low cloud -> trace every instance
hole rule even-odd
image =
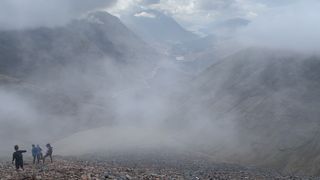
[[[155,18],[157,16],[151,13],[145,12],[139,12],[141,13],[137,13],[133,16],[138,17],[153,18]]]
[[[118,3],[110,9],[110,12],[120,17],[120,19],[122,14],[134,11],[138,12],[142,10],[149,9],[157,10],[169,15],[172,17],[187,29],[196,31],[207,26],[208,24],[234,18],[243,18],[248,19],[253,18],[268,5],[258,1],[234,0],[167,0],[154,0],[150,1],[142,0],[118,0]]]
[[[103,9],[112,5],[117,1],[115,0],[55,0],[27,0],[29,1],[21,0],[2,0],[0,3],[0,29],[13,29],[32,28],[42,26],[55,26],[64,24],[68,22],[73,18],[77,17],[89,11],[97,9]]]
[[[308,1],[300,1],[296,3],[290,5],[272,8],[267,11],[266,13],[262,14],[254,20],[245,28],[237,35],[241,42],[247,45],[252,46],[261,46],[271,48],[276,48],[292,50],[307,51],[315,51],[319,50],[318,44],[320,43],[320,10],[319,12],[320,5],[320,1],[310,0]]]
[[[141,0],[141,3],[144,5],[149,5],[158,4],[162,1],[160,0]]]

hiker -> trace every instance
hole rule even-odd
[[[42,149],[37,143],[36,149],[37,147],[37,161],[39,164],[40,160],[41,159],[43,158]]]
[[[19,146],[17,145],[14,146],[15,152],[13,154],[12,163],[12,165],[15,160],[16,171],[17,169],[18,171],[20,167],[23,171],[24,170],[23,165],[23,154],[21,153],[25,153],[28,151],[24,150],[19,150]]]
[[[53,148],[52,147],[49,143],[45,146],[47,147],[47,151],[45,156],[43,158],[43,163],[45,163],[45,158],[49,156],[52,164],[53,160],[52,159]]]
[[[39,154],[38,149],[33,143],[32,145],[32,153],[33,159],[33,163],[34,165],[37,158],[38,160],[38,152]],[[39,164],[39,161],[38,162]]]

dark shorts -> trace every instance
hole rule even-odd
[[[52,153],[52,151],[48,151],[45,156],[47,157],[48,156],[52,156],[53,151]]]
[[[15,165],[16,169],[23,168],[23,162],[18,162],[20,161],[16,162],[15,161]]]

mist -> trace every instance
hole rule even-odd
[[[1,2],[0,11],[0,29],[14,29],[35,28],[41,26],[50,27],[62,25],[68,23],[71,19],[78,18],[89,11],[107,8],[116,2],[115,0],[95,0],[91,1],[81,0],[48,0],[50,1],[36,0],[27,1],[19,0],[5,0]]]
[[[248,26],[240,30],[235,36],[244,44],[248,46],[257,47],[257,46],[278,49],[283,49],[309,53],[312,52],[316,53],[319,49],[317,45],[320,41],[319,36],[319,12],[318,10],[320,5],[318,1],[309,0],[307,1],[296,1],[284,6],[275,7],[267,9],[266,11],[251,21]]]
[[[258,1],[247,3],[243,1],[220,1],[205,8],[206,0],[199,6],[189,6],[186,16],[167,7],[175,1],[124,1],[34,0],[26,2],[19,0],[5,0],[0,3],[0,140],[2,144],[0,148],[0,156],[7,157],[11,153],[13,145],[18,144],[24,149],[30,150],[32,144],[52,144],[56,155],[68,156],[103,155],[121,152],[126,153],[161,151],[194,156],[202,156],[213,162],[234,163],[276,168],[314,174],[314,170],[293,167],[296,161],[308,167],[314,165],[308,161],[297,158],[310,148],[311,143],[306,145],[307,150],[298,149],[307,142],[317,143],[317,138],[319,95],[319,56],[319,13],[320,3],[316,1],[295,1],[283,3]],[[205,15],[206,21],[198,21],[205,24],[181,23],[181,19],[188,19],[190,12],[199,13],[194,18]],[[204,29],[202,37],[189,30],[195,26]],[[153,28],[159,29],[159,33],[144,33]],[[114,7],[118,8],[114,15],[107,12]],[[135,16],[144,12],[155,16]],[[163,28],[169,33],[161,33],[162,24],[169,26]],[[180,9],[187,8],[179,3]],[[229,14],[222,14],[235,10]],[[309,158],[319,157],[315,155]]]

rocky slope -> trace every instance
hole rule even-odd
[[[235,132],[234,138],[239,145],[233,146],[230,153],[227,158],[234,161],[254,163],[262,165],[277,167],[284,170],[299,172],[307,172],[313,174],[319,173],[318,162],[318,144],[320,137],[318,132],[319,126],[319,93],[320,77],[319,79],[320,59],[318,56],[309,56],[290,52],[271,50],[253,49],[249,49],[237,53],[217,63],[201,74],[194,85],[196,90],[190,92],[199,92],[195,97],[190,99],[194,114],[204,114],[211,119],[212,122],[223,122],[227,121],[237,128],[225,127],[225,131]]]
[[[252,167],[245,167],[229,164],[215,164],[203,159],[198,158],[195,160],[184,157],[175,157],[165,156],[153,158],[150,156],[141,154],[140,156],[112,156],[108,158],[86,157],[79,158],[65,157],[55,157],[54,162],[43,165],[33,165],[29,164],[25,165],[25,171],[20,171],[16,172],[10,163],[2,162],[0,172],[1,180],[20,179],[44,179],[48,180],[53,179],[76,179],[89,180],[118,179],[122,180],[145,179],[164,179],[188,179],[192,180],[197,179],[210,179],[214,180],[229,179],[234,179],[265,180],[270,179],[287,180],[316,179],[316,177],[306,177],[291,175],[282,175],[274,171],[263,169],[259,169]]]

